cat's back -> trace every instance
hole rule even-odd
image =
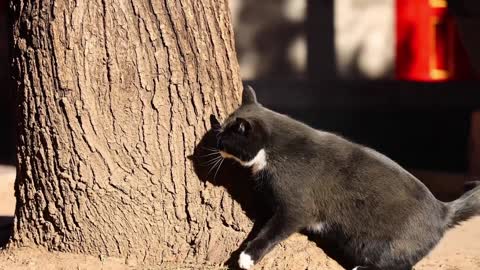
[[[354,146],[351,142],[336,134],[316,129],[302,122],[296,120],[286,115],[282,114],[266,109],[262,117],[270,127],[274,140],[279,143],[288,141],[288,144],[296,144],[312,151],[316,151],[320,148],[324,147],[343,149],[343,148],[347,149]]]
[[[420,202],[431,202],[436,207],[441,207],[441,203],[435,199],[433,195],[423,183],[396,162],[385,155],[371,148],[353,142],[337,134],[315,129],[301,122],[292,119],[287,116],[279,115],[275,122],[281,131],[280,136],[285,139],[282,155],[290,157],[288,170],[293,171],[298,175],[305,175],[305,177],[312,177],[311,181],[316,182],[321,181],[322,185],[329,181],[339,188],[347,197],[350,192],[357,194],[360,189],[365,196],[375,197],[377,201],[393,203],[397,202],[409,202],[406,204],[413,206]]]

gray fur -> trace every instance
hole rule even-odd
[[[369,148],[349,141],[337,135],[314,129],[289,117],[270,110],[257,103],[253,89],[248,88],[244,91],[242,106],[229,116],[222,126],[219,136],[219,148],[243,161],[248,161],[261,149],[265,149],[267,164],[263,171],[257,173],[258,181],[264,181],[271,190],[274,215],[261,234],[247,245],[246,252],[253,253],[252,258],[258,261],[276,244],[295,232],[312,227],[319,223],[323,223],[322,236],[335,238],[345,254],[357,265],[372,269],[399,270],[410,269],[434,247],[442,237],[447,229],[475,215],[480,215],[480,187],[471,190],[459,199],[450,203],[444,203],[437,200],[424,184],[395,162],[383,155]],[[239,134],[237,121],[249,125],[249,129]],[[278,232],[267,237],[268,230]]]

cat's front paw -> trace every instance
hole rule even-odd
[[[255,262],[254,261],[250,255],[244,252],[243,251],[240,255],[238,262],[240,268],[243,269],[251,269]]]

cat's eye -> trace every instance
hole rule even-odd
[[[245,129],[245,124],[242,122],[238,124],[237,129],[237,133],[244,134],[246,130]]]
[[[234,132],[241,135],[247,135],[250,129],[250,125],[249,122],[244,119],[240,118],[239,117],[236,121],[234,126],[233,127]]]

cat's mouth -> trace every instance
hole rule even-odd
[[[245,162],[241,160],[237,157],[224,151],[220,150],[219,152],[222,157],[228,159],[232,159],[242,164],[245,163]]]

